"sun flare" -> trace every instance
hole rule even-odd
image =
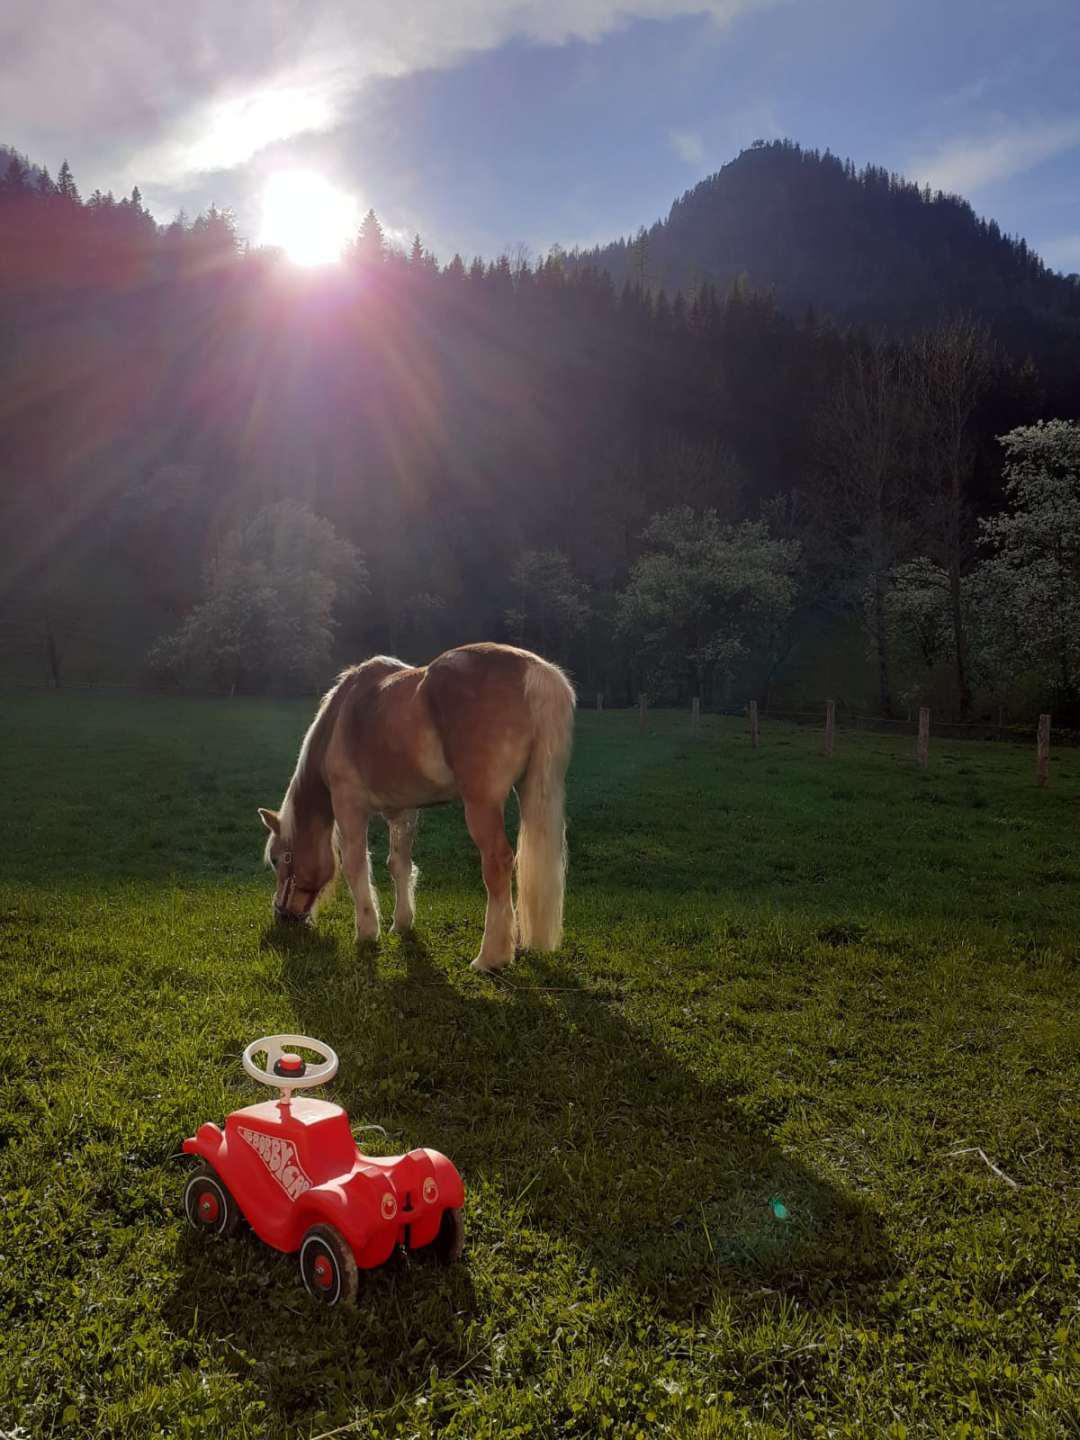
[[[265,185],[262,197],[262,215],[259,244],[280,248],[298,266],[315,266],[334,262],[340,258],[345,245],[356,232],[358,224],[358,206],[356,200],[315,172],[305,171],[283,171],[270,176]]]

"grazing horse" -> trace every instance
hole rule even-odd
[[[562,937],[565,864],[564,782],[572,741],[574,690],[560,669],[529,651],[487,642],[449,650],[425,667],[411,667],[394,658],[376,657],[345,671],[324,698],[306,735],[280,811],[258,810],[269,835],[265,856],[278,878],[273,908],[279,920],[305,920],[336,875],[338,854],[355,902],[357,939],[378,939],[381,925],[372,883],[367,827],[375,813],[387,819],[390,833],[389,866],[395,888],[394,930],[407,931],[413,926],[416,872],[411,853],[420,808],[461,798],[470,835],[480,853],[487,900],[483,941],[472,967],[489,973],[504,968],[519,948],[556,949]],[[516,919],[511,888],[515,861],[504,827],[504,808],[510,789],[518,787],[520,822],[516,859],[518,907]]]

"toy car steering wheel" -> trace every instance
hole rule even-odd
[[[295,1034],[279,1034],[258,1039],[247,1046],[242,1055],[243,1068],[249,1076],[263,1084],[281,1089],[288,1095],[295,1089],[304,1089],[323,1084],[333,1078],[338,1069],[338,1056],[328,1045],[311,1037]],[[316,1052],[323,1059],[312,1066],[293,1053],[293,1046]],[[254,1063],[254,1056],[260,1052],[266,1052],[266,1068],[262,1069]]]

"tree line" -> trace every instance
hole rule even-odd
[[[739,280],[673,294],[558,251],[439,263],[417,236],[409,250],[389,245],[372,211],[340,268],[307,274],[238,240],[230,215],[218,210],[158,227],[134,195],[82,199],[66,164],[56,183],[29,168],[0,182],[0,377],[7,418],[1,433],[0,592],[5,610],[47,638],[57,679],[85,667],[86,634],[97,636],[99,674],[244,693],[316,687],[342,661],[384,649],[421,662],[449,645],[492,636],[532,645],[566,664],[585,689],[711,703],[780,687],[811,633],[862,631],[885,713],[914,690],[943,687],[959,712],[1000,698],[1003,672],[987,680],[982,620],[990,526],[1015,512],[1013,453],[996,439],[1043,416],[1045,386],[1032,360],[1011,354],[980,321],[960,317],[893,338],[810,314],[794,317]],[[1038,666],[1006,683],[1060,689],[1065,671]]]

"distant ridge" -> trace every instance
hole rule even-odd
[[[1022,239],[1004,234],[993,220],[980,219],[966,199],[929,190],[876,166],[857,171],[851,162],[785,140],[757,143],[674,202],[667,218],[629,238],[580,254],[579,261],[605,267],[618,285],[644,278],[650,288],[689,293],[707,282],[724,289],[741,279],[753,290],[772,291],[780,307],[799,316],[811,307],[842,319],[901,329],[933,321],[946,311],[965,310],[999,322],[998,328],[1045,348],[1061,327],[1076,334],[1080,317],[1080,277],[1065,277],[1050,270]]]

